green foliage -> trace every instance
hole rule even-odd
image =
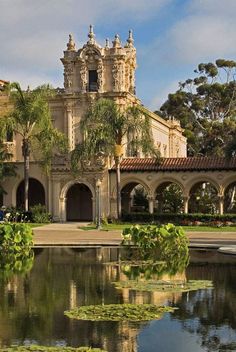
[[[22,140],[22,154],[24,158],[25,174],[25,180],[28,181],[29,169],[29,159],[33,150],[34,153],[34,159],[40,161],[45,171],[49,173],[53,156],[58,151],[65,152],[67,144],[65,135],[53,127],[48,103],[48,99],[52,97],[54,93],[53,89],[47,85],[44,85],[32,90],[23,91],[19,83],[14,82],[8,86],[9,93],[9,97],[12,108],[1,120],[0,140],[8,133],[14,133],[21,136]],[[28,211],[27,200],[29,195],[25,193],[25,210]]]
[[[193,190],[190,195],[189,204],[189,212],[192,213],[200,213],[213,214],[217,213],[218,203],[218,193],[215,187],[210,183],[206,182],[203,183],[200,183],[196,184]]]
[[[235,154],[236,117],[236,84],[235,80],[236,66],[236,62],[231,60],[218,59],[215,63],[202,63],[198,65],[198,69],[194,71],[197,75],[195,78],[187,80],[179,84],[179,89],[174,93],[169,95],[167,100],[160,109],[164,118],[171,116],[181,121],[181,125],[185,130],[185,135],[188,140],[188,155],[195,155],[222,156],[226,153],[231,156]]]
[[[156,199],[158,200],[158,212],[165,213],[165,212],[174,213],[180,213],[183,209],[183,197],[181,188],[177,185],[173,183],[172,183],[163,188],[165,189],[161,188],[157,190],[157,195]]]
[[[221,215],[217,214],[188,214],[180,213],[182,214],[170,213],[156,213],[152,214],[148,213],[127,213],[122,216],[123,221],[127,222],[136,223],[155,223],[157,224],[173,222],[176,225],[204,225],[204,226],[208,225],[213,226],[213,225],[218,226],[218,222],[228,226],[236,224],[236,214],[225,214]]]
[[[123,240],[122,243],[124,245],[134,245],[139,249],[141,258],[145,259],[149,259],[156,260],[156,259],[174,263],[182,262],[184,257],[184,266],[186,266],[188,262],[188,239],[185,233],[181,227],[177,227],[172,224],[168,224],[166,225],[159,225],[161,226],[149,225],[145,226],[135,225],[129,228],[124,229],[122,235]]]
[[[0,352],[107,352],[104,350],[102,350],[98,348],[82,347],[78,347],[74,348],[73,347],[55,346],[57,347],[45,346],[32,345],[28,346],[13,346],[4,348],[0,348]]]
[[[10,177],[15,176],[16,172],[15,173],[16,167],[16,166],[9,162],[10,158],[11,158],[11,154],[8,153],[4,145],[1,141],[1,135],[0,138],[0,195],[6,192],[4,190],[2,184],[2,183],[5,179]]]
[[[165,312],[173,312],[176,308],[169,307],[165,306],[158,306],[150,304],[144,304],[140,305],[132,304],[111,304],[108,305],[82,306],[69,311],[65,311],[64,314],[70,318],[82,320],[101,321],[147,321],[157,319],[161,319]]]
[[[133,202],[133,206],[140,207],[144,208],[145,211],[148,210],[148,202],[147,193],[145,189],[141,186],[136,186],[134,189]]]
[[[32,221],[36,223],[47,223],[51,222],[51,214],[47,212],[46,207],[44,205],[38,204],[39,205],[32,206],[30,209],[30,210],[32,213]]]
[[[4,279],[8,279],[12,274],[19,273],[24,273],[31,269],[33,263],[34,255],[32,249],[31,249],[33,244],[32,237],[32,231],[31,227],[26,224],[20,223],[9,223],[0,225],[0,267],[1,277]]]
[[[213,289],[214,287],[212,281],[206,280],[191,280],[187,281],[181,280],[172,280],[168,281],[160,280],[147,280],[145,281],[130,280],[126,281],[113,282],[117,289],[122,289],[127,288],[132,290],[152,292],[174,292],[172,293],[181,292],[186,292],[199,290],[204,289]]]
[[[154,146],[151,131],[149,118],[142,112],[140,107],[131,106],[125,110],[121,110],[117,104],[113,100],[105,99],[99,99],[87,112],[81,122],[81,129],[84,136],[84,141],[77,145],[72,155],[72,167],[75,172],[78,171],[78,167],[83,168],[83,161],[90,160],[96,158],[98,154],[105,157],[110,156],[115,156],[115,146],[117,145],[122,147],[125,143],[125,136],[130,136],[130,144],[127,149],[132,149],[134,152],[140,149],[146,154],[158,155],[158,153]]]

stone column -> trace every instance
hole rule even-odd
[[[154,210],[154,197],[152,196],[148,196],[149,211],[150,214],[153,214]]]
[[[53,213],[53,206],[52,191],[52,181],[50,177],[48,178],[47,187],[47,208],[50,213]]]
[[[67,103],[65,110],[65,133],[67,134],[69,147],[69,151],[73,150],[74,148],[74,138],[73,121],[73,116],[72,107],[68,104]]]
[[[52,210],[53,220],[55,221],[59,221],[60,219],[60,200],[60,181],[55,179],[53,180],[52,181]]]
[[[185,196],[183,197],[184,203],[184,213],[187,214],[188,214],[188,208],[189,196]]]
[[[224,196],[222,195],[220,195],[218,196],[219,200],[219,214],[222,215],[224,214]]]
[[[67,218],[66,220],[66,202],[67,198],[65,197],[60,197],[60,221],[62,222],[66,222]]]

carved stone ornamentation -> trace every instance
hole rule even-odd
[[[101,59],[100,61],[99,59],[97,68],[98,80],[98,90],[101,94],[103,91],[103,64]]]
[[[122,91],[123,90],[124,82],[123,75],[124,77],[124,72],[123,63],[118,61],[119,60],[114,60],[114,63],[112,68],[113,80],[113,90],[116,92]]]
[[[67,89],[72,87],[73,74],[74,72],[72,64],[68,64],[65,66],[64,73],[64,87]]]
[[[80,71],[81,85],[81,90],[82,92],[86,92],[87,82],[87,70],[85,65],[83,65],[85,64],[81,65]]]
[[[69,34],[69,42],[67,44],[67,50],[70,51],[75,51],[75,44],[71,34]]]

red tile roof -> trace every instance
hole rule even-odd
[[[188,157],[184,158],[163,158],[159,160],[152,158],[124,158],[121,162],[121,171],[131,172],[134,171],[201,171],[236,170],[236,157],[232,158],[228,161],[226,158],[216,157]],[[111,170],[115,170],[115,166],[113,166]]]

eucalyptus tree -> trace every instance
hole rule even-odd
[[[9,85],[8,90],[11,107],[10,110],[2,120],[2,127],[1,131],[3,135],[10,131],[16,135],[20,135],[22,139],[22,154],[24,161],[24,205],[25,211],[28,211],[29,206],[28,201],[30,157],[34,152],[34,158],[39,161],[40,161],[46,172],[49,172],[52,158],[55,148],[65,151],[66,147],[66,139],[63,133],[54,128],[52,122],[48,103],[48,99],[53,96],[53,89],[46,85],[40,86],[33,90],[29,90],[23,91],[19,83],[14,82]]]
[[[185,130],[184,134],[187,138],[189,155],[206,155],[210,156],[214,155],[223,156],[228,149],[228,142],[235,139],[236,131],[236,61],[223,59],[219,59],[212,63],[200,63],[195,71],[196,76],[179,83],[179,89],[174,93],[168,95],[168,99],[161,107],[161,116],[168,119],[170,115],[181,121],[181,125]]]
[[[121,200],[120,177],[120,164],[124,146],[128,144],[128,147],[134,155],[140,150],[145,156],[152,155],[159,157],[159,152],[155,149],[152,136],[150,120],[148,116],[144,114],[141,107],[137,106],[130,106],[123,109],[116,104],[113,100],[105,99],[99,99],[87,112],[81,122],[81,128],[84,138],[82,142],[78,144],[72,154],[72,168],[76,171],[78,168],[78,162],[84,159],[89,159],[98,153],[102,153],[106,157],[113,157],[115,161],[116,175],[117,212],[118,219],[121,217]]]

